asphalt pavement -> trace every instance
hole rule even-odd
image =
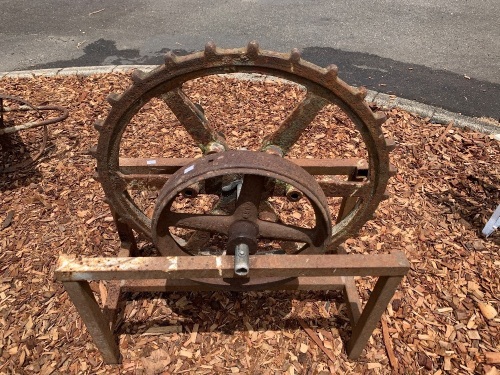
[[[245,46],[249,40],[258,40],[263,48],[284,52],[296,47],[302,51],[303,58],[321,66],[337,63],[340,71],[339,76],[351,85],[364,85],[370,89],[442,108],[469,116],[500,118],[500,22],[500,0],[473,1],[469,0],[383,0],[370,2],[347,0],[144,0],[91,0],[83,2],[69,2],[61,0],[1,0],[0,5],[0,71],[10,71],[51,68],[132,64],[161,64],[165,52],[172,50],[182,55],[202,48],[209,39],[224,47]]]

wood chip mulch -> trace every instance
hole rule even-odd
[[[403,111],[388,110],[384,131],[397,140],[398,148],[390,155],[399,172],[389,183],[390,198],[381,204],[374,218],[365,224],[358,237],[346,241],[347,251],[359,253],[381,253],[402,249],[412,265],[358,362],[348,360],[343,346],[351,331],[345,308],[337,292],[178,293],[129,296],[119,328],[123,365],[105,365],[61,284],[52,281],[55,264],[59,254],[77,254],[85,256],[116,256],[118,239],[100,184],[92,177],[96,161],[85,151],[97,142],[94,120],[106,117],[109,107],[104,98],[112,91],[122,91],[131,84],[127,74],[0,80],[0,91],[22,97],[36,104],[51,103],[68,107],[70,118],[49,128],[49,146],[40,161],[28,170],[0,176],[0,374],[196,374],[235,373],[260,374],[391,374],[500,374],[500,254],[500,232],[485,240],[479,232],[500,201],[500,143],[486,135],[436,124]],[[201,104],[213,125],[228,136],[230,145],[251,148],[276,127],[304,94],[300,89],[278,82],[241,81],[214,77],[193,82],[185,87],[194,101]],[[200,154],[174,118],[153,101],[135,117],[122,145],[125,156],[141,156],[153,152],[160,156],[195,156]],[[366,155],[362,141],[347,119],[335,108],[325,108],[291,152],[294,157],[345,157]],[[156,191],[137,191],[137,201],[149,214]],[[363,278],[356,284],[365,302],[374,280]],[[101,302],[107,298],[104,282],[91,285]],[[284,214],[300,221],[306,213],[292,208]]]

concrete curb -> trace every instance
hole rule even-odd
[[[418,102],[379,92],[369,90],[365,101],[372,102],[384,109],[398,108],[417,115],[424,118],[429,118],[431,122],[441,124],[447,124],[453,122],[455,126],[462,128],[468,128],[482,133],[495,135],[493,136],[500,141],[500,124],[493,124],[489,122],[448,111],[438,107],[428,105]],[[46,77],[76,75],[79,76],[86,76],[94,74],[102,74],[118,72],[130,72],[136,69],[140,69],[146,72],[153,70],[158,65],[110,65],[106,66],[97,66],[45,69],[8,72],[0,72],[0,79],[5,78],[31,78],[43,76]],[[242,74],[238,74],[239,78],[244,79],[248,75]],[[247,79],[252,79],[250,74]]]
[[[146,72],[150,71],[157,67],[157,65],[107,65],[105,66],[73,67],[69,68],[59,68],[47,69],[31,70],[7,72],[0,72],[0,79],[5,78],[28,78],[41,77],[66,76],[70,75],[87,76],[94,74],[102,74],[120,72],[130,72],[136,69],[140,69]]]

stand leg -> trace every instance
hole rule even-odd
[[[122,280],[113,280],[108,282],[107,291],[108,292],[107,297],[106,303],[103,308],[103,313],[109,322],[111,331],[114,332],[115,325],[118,319],[118,312],[120,308],[120,304],[121,288]],[[121,248],[118,254],[118,257],[131,257],[131,250],[130,243],[121,241]]]
[[[109,323],[105,318],[98,305],[87,281],[78,281],[76,282],[63,282],[64,287],[67,292],[86,326],[96,345],[103,357],[104,361],[108,364],[119,364],[121,359],[118,345],[109,327]]]
[[[130,256],[134,256],[138,255],[137,252],[137,246],[135,238],[133,231],[128,224],[122,221],[121,217],[113,210],[111,208],[112,217],[113,215],[114,220],[121,243],[121,248],[129,251]]]
[[[360,318],[362,309],[361,302],[358,291],[357,290],[355,281],[353,276],[342,276],[343,286],[343,294],[347,307],[347,309],[352,326],[354,327]],[[339,245],[335,253],[340,254],[347,254],[344,245]]]
[[[363,311],[357,323],[353,326],[351,339],[349,341],[347,345],[347,354],[350,359],[357,359],[361,353],[387,306],[393,296],[395,291],[403,277],[401,276],[380,276]]]
[[[351,325],[354,327],[360,319],[362,307],[360,298],[355,284],[354,277],[345,277],[344,275],[343,280],[344,284],[343,293],[345,301],[347,305],[347,310],[351,321]]]
[[[121,305],[120,306],[121,286],[121,280],[109,282],[107,286],[107,298],[106,303],[103,308],[103,314],[109,323],[110,329],[113,333],[115,328],[119,317],[118,315]]]
[[[344,197],[342,200],[338,213],[338,217],[337,218],[336,223],[338,223],[344,219],[353,209],[356,205],[358,201],[358,197]],[[354,181],[358,180],[357,177],[357,172],[354,172],[348,176],[348,181]]]

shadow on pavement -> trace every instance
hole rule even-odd
[[[441,70],[434,70],[425,66],[405,63],[365,53],[343,51],[331,48],[313,47],[303,48],[302,58],[321,66],[326,66],[333,63],[339,67],[339,76],[350,85],[362,85],[369,89],[444,108],[450,111],[460,113],[467,116],[490,117],[500,121],[500,109],[497,99],[500,95],[500,84],[485,82],[447,71]]]
[[[332,48],[318,47],[307,47],[302,50],[302,55],[304,59],[323,67],[335,63],[339,68],[341,78],[351,85],[361,85],[373,90],[436,106],[468,116],[483,117],[490,117],[500,121],[500,106],[498,106],[498,97],[500,97],[500,84],[491,83],[471,78],[444,70],[434,70],[425,66],[400,62],[370,54],[357,52],[350,52]],[[83,49],[84,55],[76,59],[55,61],[50,63],[33,66],[29,69],[57,68],[87,66],[114,65],[154,65],[163,63],[165,52],[172,51],[179,55],[184,55],[193,51],[165,48],[150,55],[142,55],[138,49],[117,49],[115,41],[100,39],[89,44]]]
[[[167,52],[171,51],[178,55],[187,55],[189,51],[177,49],[172,50],[165,48],[156,52],[153,56],[141,55],[139,49],[117,49],[116,42],[111,40],[100,39],[87,45],[83,49],[84,55],[78,58],[69,60],[60,60],[44,64],[35,65],[27,69],[65,68],[70,67],[95,66],[108,65],[158,65],[164,63],[164,56]]]

